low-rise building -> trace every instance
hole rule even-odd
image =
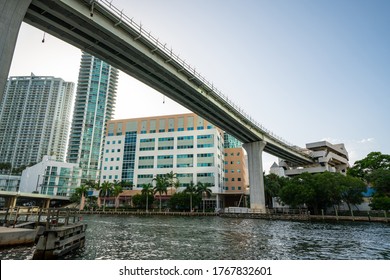
[[[294,164],[284,160],[279,160],[279,164],[273,164],[271,168],[270,172],[276,174],[280,176],[293,176],[301,174],[306,172],[311,173],[321,173],[326,171],[333,172],[338,172],[342,174],[346,174],[347,169],[349,166],[349,156],[344,144],[332,144],[326,141],[321,141],[317,142],[311,143],[306,144],[307,151],[311,156],[314,160],[314,162],[305,166],[299,165]]]
[[[25,169],[22,173],[20,185],[20,192],[27,192],[44,194],[58,196],[71,196],[75,189],[81,185],[81,170],[77,164],[58,161],[52,156],[44,156],[42,161],[32,166]]]

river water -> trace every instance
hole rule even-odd
[[[383,259],[390,260],[390,225],[380,223],[336,222],[338,223],[274,221],[255,219],[241,219],[214,217],[151,216],[118,216],[86,215],[82,220],[88,224],[85,247],[69,255],[64,259],[81,260],[97,260],[101,259],[120,260],[231,260],[237,259],[248,260],[335,260],[360,259],[364,260]],[[28,259],[32,258],[34,247],[0,248],[0,259],[4,260],[9,259],[13,260]]]

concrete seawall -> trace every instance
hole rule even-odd
[[[33,244],[35,241],[37,235],[37,231],[36,229],[14,228],[0,227],[0,246],[9,246],[22,245]]]

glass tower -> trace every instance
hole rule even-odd
[[[237,148],[242,147],[242,143],[237,139],[229,134],[225,132],[224,135],[224,148]]]
[[[107,121],[112,118],[115,104],[118,75],[118,70],[101,60],[83,51],[80,66],[72,124],[68,148],[67,161],[71,163],[79,163],[82,170],[82,178],[89,180],[97,180],[99,177],[99,173],[106,126]]]
[[[0,106],[0,162],[12,164],[12,168],[18,168],[22,166],[34,164],[41,161],[44,155],[48,155],[55,156],[57,160],[64,161],[65,155],[70,123],[70,115],[74,86],[72,82],[66,82],[60,78],[48,76],[36,76],[32,73],[31,76],[27,76],[9,77]]]

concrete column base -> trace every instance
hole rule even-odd
[[[8,76],[16,43],[20,27],[29,6],[32,0],[0,0],[0,43],[1,41],[0,48],[0,102],[2,99],[2,97]]]
[[[250,195],[250,208],[254,210],[266,213],[265,201],[264,182],[262,159],[262,153],[267,142],[261,141],[257,141],[259,142],[245,143],[243,146],[246,151],[248,155],[248,169],[249,173]]]

